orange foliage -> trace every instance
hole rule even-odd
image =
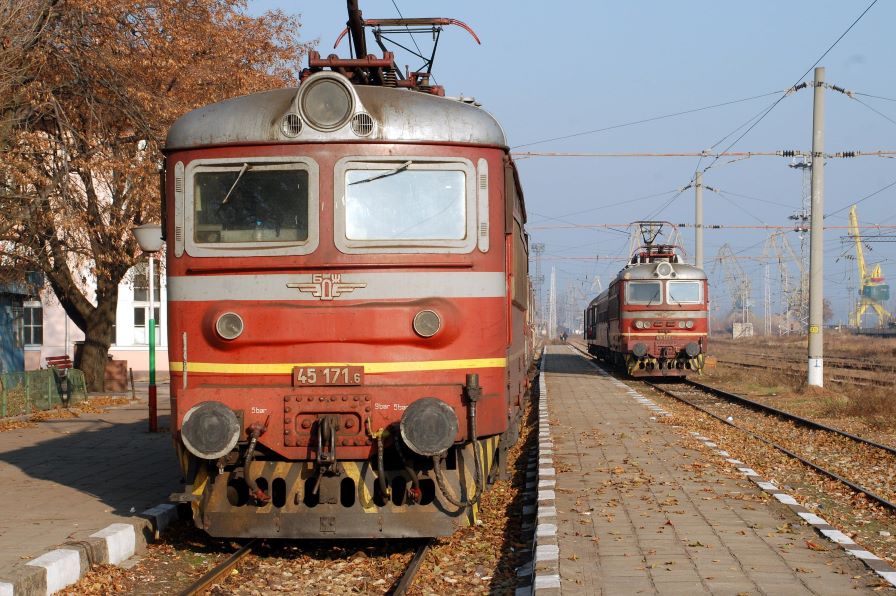
[[[221,99],[296,83],[307,46],[299,41],[299,21],[278,11],[255,17],[247,15],[244,0],[151,0],[144,2],[113,0],[22,0],[16,18],[0,9],[0,25],[18,23],[19,31],[9,29],[0,43],[0,142],[5,153],[0,168],[0,268],[42,271],[71,319],[87,334],[83,367],[93,390],[101,388],[103,363],[110,343],[119,283],[141,256],[130,230],[134,225],[159,220],[158,172],[165,135],[173,120],[189,110]]]

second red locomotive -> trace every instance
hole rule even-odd
[[[585,337],[589,353],[625,369],[631,376],[681,376],[702,371],[706,356],[708,333],[708,283],[704,271],[681,261],[678,248],[673,242],[656,242],[662,230],[668,227],[674,238],[674,226],[667,222],[634,222],[642,241],[633,253],[630,261],[603,292],[590,303],[584,313]]]

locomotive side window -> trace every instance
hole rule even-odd
[[[317,173],[312,163],[299,160],[287,163],[277,163],[271,158],[254,158],[251,162],[244,159],[204,160],[191,163],[187,172],[187,190],[190,207],[186,208],[187,252],[194,256],[219,256],[233,249],[242,254],[256,250],[261,254],[308,254],[317,244],[317,222],[311,218],[317,214]]]
[[[335,243],[340,250],[347,253],[374,252],[471,252],[477,240],[475,232],[476,214],[475,169],[468,160],[447,161],[420,157],[390,157],[386,158],[345,158],[337,163],[334,179],[334,211]]]
[[[669,281],[667,287],[668,303],[673,304],[698,304],[702,303],[702,283],[698,281]]]
[[[632,281],[627,283],[626,288],[626,304],[658,304],[662,302],[662,289],[661,282],[657,281]]]

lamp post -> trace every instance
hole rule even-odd
[[[149,420],[149,433],[158,431],[157,412],[157,397],[155,377],[155,338],[154,299],[154,254],[162,248],[163,244],[161,225],[156,224],[145,224],[134,228],[133,232],[142,250],[148,256],[149,262],[148,288],[149,292],[149,329],[148,333],[149,353],[149,377],[148,398]]]

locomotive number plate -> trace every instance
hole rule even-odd
[[[293,386],[321,385],[326,386],[351,386],[364,384],[364,368],[360,366],[347,366],[343,367],[293,367]]]

